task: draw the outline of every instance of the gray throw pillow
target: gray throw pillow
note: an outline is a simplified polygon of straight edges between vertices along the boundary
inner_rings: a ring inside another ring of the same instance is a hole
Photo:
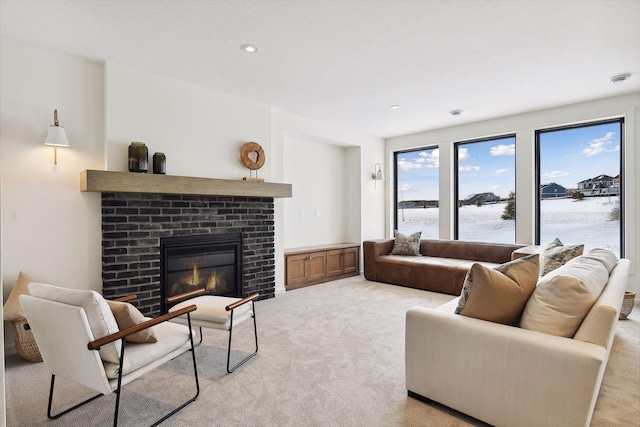
[[[395,230],[395,237],[394,246],[391,253],[393,255],[411,255],[415,256],[420,255],[420,245],[421,231],[412,234],[407,236]]]
[[[543,252],[540,258],[540,277],[541,277],[565,264],[570,260],[583,254],[584,245],[577,245],[565,246],[557,237]]]

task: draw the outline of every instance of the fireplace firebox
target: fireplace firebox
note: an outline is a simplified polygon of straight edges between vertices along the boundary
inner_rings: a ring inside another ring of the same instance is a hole
[[[240,233],[225,233],[223,234],[213,234],[167,237],[160,239],[160,266],[161,312],[166,313],[172,305],[166,303],[166,298],[186,292],[199,289],[205,289],[206,294],[223,296],[242,297],[242,239]]]

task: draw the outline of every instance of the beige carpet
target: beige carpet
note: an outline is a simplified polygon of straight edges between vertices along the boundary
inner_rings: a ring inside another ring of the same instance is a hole
[[[258,356],[233,374],[225,374],[226,336],[224,332],[205,330],[204,344],[196,349],[202,393],[197,400],[162,425],[171,426],[475,426],[484,424],[435,403],[426,404],[407,397],[404,385],[404,315],[408,308],[417,305],[433,307],[450,300],[452,296],[366,281],[356,277],[300,289],[257,303],[260,350]],[[65,426],[110,425],[115,395],[102,397],[88,405],[55,421],[46,418],[49,378],[42,363],[32,364],[13,354],[7,357],[7,419],[9,427],[41,425]],[[640,310],[636,308],[628,320],[618,322],[617,334],[594,416],[592,426],[637,426],[640,419]],[[122,394],[120,426],[147,425],[171,410],[194,392],[189,355],[184,355],[124,387]],[[61,379],[56,388],[57,408],[70,406],[93,394]],[[247,351],[251,348],[252,334],[250,321],[238,329],[239,347]]]

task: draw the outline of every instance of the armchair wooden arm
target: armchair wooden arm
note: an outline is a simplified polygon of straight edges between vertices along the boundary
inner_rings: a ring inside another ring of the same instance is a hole
[[[158,324],[193,311],[197,309],[196,305],[192,304],[177,311],[165,314],[136,325],[130,327],[120,331],[95,340],[88,343],[88,350],[99,350],[101,346],[117,340],[121,339],[145,329]]]
[[[203,288],[191,291],[176,295],[166,298],[166,302],[168,303],[172,303],[181,301],[185,299],[194,297],[200,295],[204,294],[206,292]]]
[[[123,302],[129,302],[134,300],[138,297],[134,294],[130,294],[132,295],[128,295],[113,299],[112,301]]]
[[[247,303],[255,300],[259,297],[259,293],[255,293],[238,301],[228,305],[225,308],[226,311],[230,311],[238,307]]]

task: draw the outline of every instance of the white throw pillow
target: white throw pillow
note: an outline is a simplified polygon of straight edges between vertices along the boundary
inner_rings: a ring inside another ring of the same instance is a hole
[[[119,331],[118,325],[112,312],[104,298],[97,292],[90,290],[81,290],[71,289],[39,283],[31,282],[28,287],[30,294],[35,297],[54,301],[71,305],[82,307],[85,311],[90,328],[94,338],[97,339]],[[100,348],[99,352],[101,359],[107,361],[118,364],[121,347],[121,342],[119,340],[105,345]]]
[[[609,278],[609,273],[601,261],[583,256],[571,260],[561,267],[554,270],[540,279],[537,286],[526,305],[521,318],[520,327],[553,335],[567,337],[573,337],[587,314],[601,293]]]

